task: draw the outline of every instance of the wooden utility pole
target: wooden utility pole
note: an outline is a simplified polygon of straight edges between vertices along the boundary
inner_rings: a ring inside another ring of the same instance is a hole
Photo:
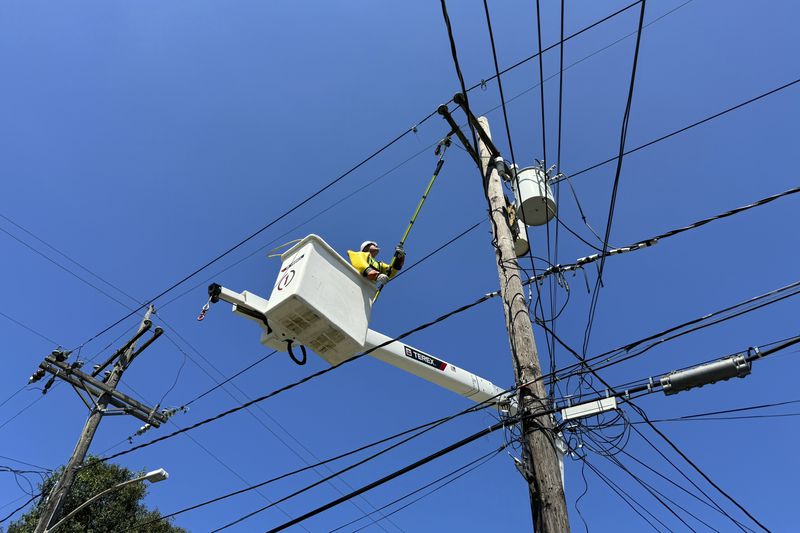
[[[490,216],[496,245],[495,252],[506,323],[511,347],[516,382],[519,387],[519,414],[526,414],[546,411],[549,407],[531,322],[519,272],[505,198],[499,174],[493,163],[494,157],[481,135],[478,141],[478,155],[485,182]],[[522,419],[523,474],[528,482],[534,528],[536,532],[559,533],[570,531],[556,442],[560,437],[556,435],[550,415],[535,417]],[[479,117],[476,125],[482,128],[487,137],[491,138],[487,118]]]
[[[35,533],[45,533],[50,525],[56,523],[63,507],[66,496],[74,481],[76,473],[84,460],[102,417],[107,414],[130,414],[146,422],[157,426],[165,420],[162,414],[116,391],[116,387],[126,369],[137,355],[153,342],[163,331],[157,327],[153,336],[147,340],[139,350],[134,349],[136,342],[152,325],[150,318],[154,308],[150,305],[135,336],[106,361],[95,369],[91,376],[78,370],[79,366],[69,365],[49,355],[40,366],[39,377],[47,372],[63,379],[72,385],[90,409],[90,414],[69,461],[45,502]],[[115,360],[118,359],[107,379],[103,381],[94,377]],[[93,406],[83,397],[83,391],[87,394]],[[118,409],[112,412],[108,408],[109,404]]]

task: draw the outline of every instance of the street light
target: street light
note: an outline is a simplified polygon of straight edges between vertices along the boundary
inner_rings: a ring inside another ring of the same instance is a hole
[[[97,494],[89,499],[73,510],[51,527],[45,530],[45,533],[53,532],[55,529],[74,515],[79,511],[97,499],[107,494],[123,487],[127,485],[146,480],[153,484],[168,479],[169,475],[162,467],[158,469],[147,473],[140,477],[123,482],[109,488]]]

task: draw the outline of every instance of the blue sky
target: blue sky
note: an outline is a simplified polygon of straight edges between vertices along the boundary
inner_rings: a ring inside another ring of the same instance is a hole
[[[440,7],[437,2],[6,2],[0,3],[0,168],[3,178],[0,228],[131,307],[132,301],[18,228],[14,222],[141,302],[159,293],[334,179],[447,101],[458,87]],[[121,390],[167,407],[181,405],[269,352],[258,343],[259,328],[216,305],[202,324],[195,320],[210,280],[268,297],[280,263],[265,256],[276,245],[316,232],[342,253],[369,238],[390,249],[399,238],[436,162],[430,145],[448,133],[445,122],[435,116],[308,204],[155,303],[168,331],[125,374]],[[170,480],[152,488],[148,503],[167,513],[349,449],[468,407],[468,401],[381,363],[366,358],[235,415],[119,459],[133,469],[167,468]],[[795,2],[648,1],[645,22],[642,40],[626,146],[635,147],[798,78]],[[795,195],[661,242],[656,247],[607,259],[588,355],[597,354],[798,280]],[[624,158],[610,243],[625,245],[797,186],[796,165],[798,84]],[[53,468],[67,461],[87,413],[73,391],[62,383],[41,399],[38,390],[17,391],[54,343],[75,348],[129,311],[5,233],[0,235],[5,293],[0,312],[46,337],[48,341],[0,315],[5,348],[0,414],[2,464]],[[797,461],[784,449],[800,434],[794,417],[665,423],[660,428],[718,484],[773,530],[792,530]],[[601,51],[564,72],[561,167],[566,176],[616,155],[635,42],[636,26],[636,7],[566,43],[565,66]],[[387,287],[375,307],[371,328],[395,336],[498,288],[488,223],[482,225]],[[531,524],[525,485],[507,452],[367,531],[524,530]],[[789,299],[675,340],[601,373],[615,386],[795,335],[798,303]],[[500,303],[494,300],[408,338],[408,343],[507,387],[514,382]],[[798,365],[795,350],[755,364],[750,377],[667,397],[655,393],[637,402],[654,419],[797,399],[793,384]],[[462,149],[454,148],[406,246],[411,263],[486,216],[480,176]],[[389,472],[495,422],[487,412],[460,418],[336,480],[241,523],[229,531],[264,531]],[[591,530],[640,531],[649,527],[590,470],[567,458],[565,482],[573,531]],[[182,428],[326,367],[313,355],[303,368],[279,353],[172,419]],[[542,158],[538,63],[533,60],[503,76],[509,116],[515,155],[523,166]],[[448,4],[465,81],[471,85],[494,74],[482,2],[452,2]],[[501,69],[537,52],[534,2],[489,2]],[[193,531],[211,530],[320,478],[309,473],[177,517],[176,523]],[[498,432],[355,500],[359,508],[379,507],[501,446]],[[588,221],[602,236],[607,216],[615,165],[605,165],[571,180]],[[560,338],[580,349],[590,301],[583,273],[567,276],[571,299],[556,323]],[[673,530],[685,526],[605,456],[588,451],[587,459]],[[632,471],[711,526],[730,531],[731,522],[624,456],[618,456]],[[567,35],[624,6],[623,2],[567,1],[565,23]],[[500,151],[508,152],[496,84],[469,93],[474,111],[487,114]],[[130,436],[140,424],[129,417],[106,417],[91,449],[98,455]],[[633,432],[624,451],[690,488],[680,475]],[[83,359],[109,353],[139,320],[134,316],[81,348]],[[548,163],[555,163],[559,80],[545,82]],[[346,503],[303,523],[309,531],[329,531],[364,514]],[[563,182],[558,217],[588,241],[600,245],[582,221],[572,194]],[[9,473],[0,478],[0,516],[28,499]],[[557,261],[567,264],[594,251],[561,229]],[[546,46],[559,40],[559,3],[542,5],[542,41]],[[705,483],[656,436],[641,430],[692,479]],[[547,232],[531,228],[534,255],[546,257]],[[727,512],[754,528],[728,500],[702,485]],[[558,74],[558,49],[544,56],[544,76]],[[558,368],[575,362],[561,347],[554,353]],[[544,366],[548,359],[544,331],[535,330]],[[134,443],[175,430],[170,424]],[[587,284],[594,287],[596,268],[586,268]]]

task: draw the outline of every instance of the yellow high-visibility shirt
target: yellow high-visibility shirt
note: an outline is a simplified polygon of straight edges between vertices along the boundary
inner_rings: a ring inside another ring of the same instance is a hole
[[[393,268],[388,264],[375,260],[369,252],[359,252],[348,250],[348,254],[350,261],[353,266],[360,274],[364,275],[365,270],[370,267],[378,271],[379,273],[388,275],[391,279],[396,274],[397,270]]]

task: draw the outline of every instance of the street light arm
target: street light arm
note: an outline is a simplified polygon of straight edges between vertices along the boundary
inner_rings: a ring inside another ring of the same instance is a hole
[[[146,480],[153,482],[161,481],[167,478],[166,472],[161,469],[156,471],[150,472],[142,476],[126,481],[120,483],[100,492],[83,503],[69,513],[51,527],[45,530],[45,533],[51,533],[70,518],[94,501],[109,493],[131,484]]]

